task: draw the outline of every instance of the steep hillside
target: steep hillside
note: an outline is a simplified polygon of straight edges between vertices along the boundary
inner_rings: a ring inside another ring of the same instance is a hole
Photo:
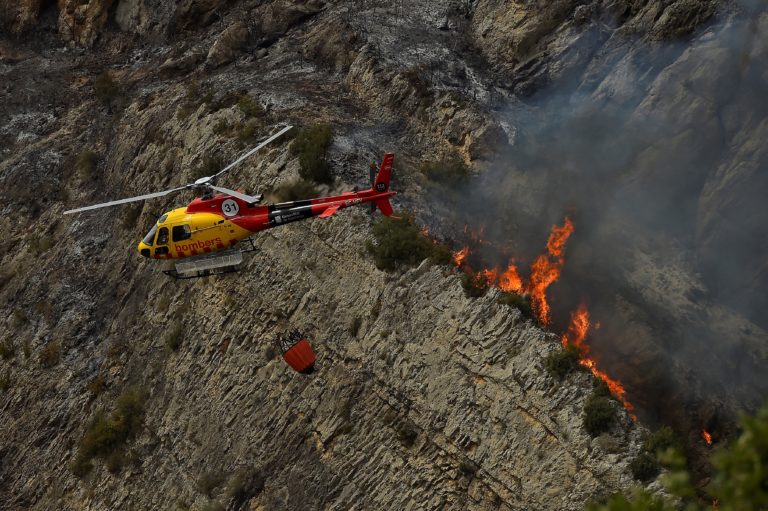
[[[616,257],[601,275],[584,262],[612,258],[586,251],[592,235],[573,246],[579,278],[563,285],[561,314],[583,290],[612,299],[601,303],[603,317],[619,318],[639,338],[637,350],[598,342],[604,365],[631,383],[641,419],[668,420],[693,436],[708,419],[726,436],[731,412],[754,405],[763,388],[752,368],[765,358],[766,334],[743,304],[721,299],[696,305],[694,289],[716,287],[730,267],[697,274],[744,233],[720,215],[763,182],[755,170],[766,161],[757,88],[764,81],[765,41],[754,35],[743,63],[742,98],[713,125],[705,105],[730,100],[706,97],[734,87],[725,81],[677,79],[732,62],[715,29],[742,19],[746,6],[687,0],[656,2],[331,2],[189,0],[173,3],[148,0],[2,1],[0,52],[0,225],[6,241],[0,248],[0,338],[4,351],[0,365],[0,509],[582,509],[585,502],[635,484],[629,465],[640,450],[643,427],[612,401],[620,419],[595,439],[583,429],[584,406],[593,391],[593,378],[583,371],[558,379],[543,367],[546,355],[560,350],[560,339],[504,303],[494,288],[478,299],[465,296],[457,269],[428,263],[387,273],[377,269],[364,244],[372,239],[371,218],[363,208],[258,234],[257,249],[239,273],[195,281],[173,281],[161,273],[163,263],[141,259],[134,247],[160,213],[191,199],[182,196],[66,218],[61,213],[71,207],[178,186],[232,160],[283,122],[302,126],[329,123],[335,135],[328,154],[335,183],[319,191],[337,192],[368,184],[367,166],[385,151],[397,152],[394,182],[398,207],[411,209],[437,239],[457,244],[464,226],[485,207],[494,241],[514,240],[522,258],[541,248],[547,231],[575,202],[546,194],[510,192],[517,186],[580,190],[530,153],[579,162],[578,154],[534,136],[555,127],[560,96],[609,97],[674,116],[710,128],[689,132],[697,152],[728,132],[720,170],[696,174],[701,207],[692,214],[696,242],[678,250],[674,232],[662,234],[675,258],[663,267],[652,221],[629,259]],[[728,362],[747,369],[743,380],[701,405],[701,378],[659,332],[711,335],[718,318],[726,327]],[[266,193],[297,179],[300,165],[284,139],[250,160],[223,184]],[[85,433],[98,417],[113,416],[113,430],[130,403],[145,411],[120,456],[97,459],[89,473],[76,463]],[[309,376],[292,373],[274,348],[273,340],[289,327],[307,331],[319,356],[319,371]],[[418,170],[420,163],[456,154],[476,175],[459,191],[437,188]],[[680,191],[691,175],[655,180],[653,157],[669,148],[621,174],[620,182]],[[634,220],[584,227],[616,247]],[[658,389],[644,362],[671,374],[669,402],[652,399]],[[763,278],[764,256],[739,259],[739,279]],[[753,213],[761,210],[750,194],[744,208],[749,236],[765,228]],[[766,34],[766,13],[751,10],[753,34]],[[577,230],[595,217],[577,201]],[[648,66],[628,63],[639,51],[653,55]],[[673,326],[679,317],[691,318],[695,328]],[[757,283],[746,291],[764,300]],[[504,200],[516,208],[510,223]],[[688,377],[695,392],[679,390]],[[483,196],[489,177],[494,196]]]

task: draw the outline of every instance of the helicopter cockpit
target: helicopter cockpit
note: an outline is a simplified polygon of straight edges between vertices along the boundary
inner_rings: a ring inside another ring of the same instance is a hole
[[[139,245],[139,251],[142,256],[147,257],[151,257],[151,249],[157,241],[157,247],[155,250],[155,255],[163,255],[168,253],[168,247],[166,246],[168,242],[168,227],[162,227],[162,225],[167,219],[169,215],[165,214],[159,218],[157,222],[150,230]]]

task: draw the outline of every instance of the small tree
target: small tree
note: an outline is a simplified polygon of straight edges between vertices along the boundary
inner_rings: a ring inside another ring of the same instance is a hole
[[[583,423],[586,430],[591,436],[597,436],[610,430],[616,419],[616,411],[610,399],[606,397],[598,395],[593,392],[587,400],[584,409]]]
[[[299,131],[291,145],[290,150],[292,154],[298,156],[300,167],[300,175],[303,179],[315,181],[321,183],[328,183],[332,182],[332,176],[330,172],[330,166],[326,159],[327,150],[332,140],[332,132],[330,126],[325,124],[310,127]]]
[[[559,378],[563,378],[567,374],[571,372],[579,367],[578,363],[580,354],[577,346],[569,345],[564,349],[551,352],[545,359],[544,364],[547,370],[553,375]]]
[[[384,270],[394,270],[400,265],[413,266],[428,258],[436,264],[448,264],[451,260],[451,254],[448,248],[425,236],[409,217],[400,218],[386,217],[374,224],[373,232],[376,239],[376,243],[367,242],[366,249],[373,255],[378,268]]]
[[[94,83],[94,90],[96,97],[111,109],[113,105],[113,101],[120,95],[120,90],[118,84],[114,79],[109,71],[103,71],[96,79]]]

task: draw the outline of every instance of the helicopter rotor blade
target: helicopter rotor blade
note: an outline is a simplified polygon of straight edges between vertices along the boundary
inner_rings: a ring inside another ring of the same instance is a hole
[[[241,156],[236,160],[217,173],[210,177],[214,182],[218,177],[227,172],[231,169],[256,152],[280,137],[292,129],[294,127],[289,125],[285,127],[277,133],[271,136],[262,142],[257,146]]]
[[[260,202],[263,197],[261,194],[254,196],[250,196],[246,194],[222,187],[211,185],[207,185],[211,188],[218,191],[238,198],[250,204],[254,204]]]
[[[247,158],[294,128],[289,125],[284,127],[277,133],[269,137],[258,145],[241,156],[236,160],[217,173],[211,176],[199,179],[194,183],[164,191],[147,194],[78,208],[65,211],[64,214],[71,214],[112,206],[164,196],[174,192],[191,188],[200,189],[208,188],[217,190],[239,198],[249,203],[255,203],[260,202],[262,195],[251,196],[225,188],[219,188],[213,185],[217,178],[230,170]]]
[[[188,188],[190,186],[185,186],[158,192],[132,197],[98,204],[83,207],[65,211],[64,214],[69,214],[106,207],[122,204],[164,196],[174,192],[183,190]]]

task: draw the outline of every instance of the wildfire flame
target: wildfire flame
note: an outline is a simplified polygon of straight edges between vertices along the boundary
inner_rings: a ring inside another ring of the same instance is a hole
[[[527,290],[530,294],[532,308],[539,322],[545,326],[551,326],[550,307],[546,298],[546,289],[558,279],[565,261],[564,257],[565,243],[574,230],[574,225],[570,218],[566,217],[563,226],[552,225],[547,245],[548,254],[543,254],[536,259],[532,266]]]
[[[530,275],[527,283],[521,278],[514,260],[510,260],[506,269],[502,273],[498,267],[480,270],[476,275],[481,278],[490,286],[496,286],[502,291],[530,295],[532,309],[538,320],[544,326],[551,326],[551,310],[545,294],[549,286],[558,280],[565,262],[565,249],[567,241],[575,227],[573,221],[566,216],[562,226],[552,225],[547,243],[547,253],[539,256],[531,266]],[[563,349],[571,345],[576,347],[579,353],[579,364],[588,369],[597,378],[605,382],[610,391],[622,404],[631,418],[637,419],[633,413],[634,407],[626,398],[626,391],[621,382],[612,378],[605,372],[597,368],[597,362],[589,355],[589,347],[585,342],[591,325],[588,310],[582,303],[571,315],[569,326],[561,337]],[[465,264],[471,248],[467,246],[452,254],[456,267],[471,271]],[[482,238],[483,230],[475,232],[466,227],[464,231],[475,244],[487,244]],[[594,328],[600,328],[599,323],[595,323]]]
[[[490,285],[496,285],[498,278],[498,273],[496,269],[484,269],[476,274],[481,278],[482,278]]]
[[[457,268],[461,267],[464,263],[470,252],[469,246],[465,246],[460,250],[453,253],[453,259],[454,263]]]
[[[511,292],[521,294],[524,292],[524,288],[522,279],[519,274],[516,265],[514,264],[514,260],[511,260],[508,265],[507,269],[499,275],[497,286],[504,292]]]
[[[710,433],[705,430],[702,430],[702,437],[708,446],[712,445],[712,437]]]
[[[585,356],[588,352],[588,347],[583,344],[590,326],[589,314],[584,304],[581,304],[577,309],[571,313],[571,317],[568,329],[562,334],[561,339],[563,348],[572,345],[578,348],[580,354]]]
[[[589,313],[585,305],[582,302],[577,309],[571,313],[571,317],[568,329],[562,334],[561,339],[563,349],[570,345],[574,346],[578,349],[580,358],[579,364],[588,369],[596,377],[605,382],[611,393],[621,402],[625,409],[630,412],[629,416],[636,420],[635,414],[631,413],[634,407],[626,398],[626,391],[621,382],[610,377],[605,372],[598,369],[595,360],[589,357],[589,347],[584,343],[590,326]]]

